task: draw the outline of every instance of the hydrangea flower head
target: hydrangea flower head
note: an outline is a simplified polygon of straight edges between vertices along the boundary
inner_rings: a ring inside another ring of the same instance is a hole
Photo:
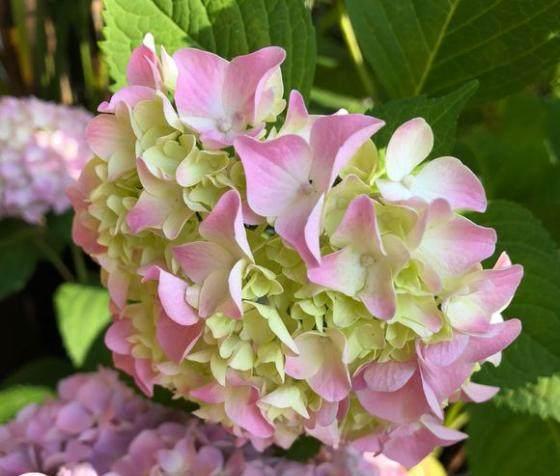
[[[86,142],[84,133],[86,125],[91,118],[90,114],[81,109],[49,103],[33,98],[18,99],[7,96],[0,98],[0,116],[2,120],[0,124],[0,217],[17,217],[31,223],[41,223],[48,212],[62,213],[71,206],[66,195],[66,188],[77,179],[86,162],[91,158],[92,154]]]
[[[309,434],[334,447],[350,442],[362,451],[382,453],[410,467],[439,445],[449,445],[466,436],[443,426],[443,410],[456,399],[483,401],[498,390],[470,382],[471,376],[486,360],[497,365],[500,352],[520,334],[520,321],[501,318],[522,277],[522,269],[503,254],[492,270],[483,269],[482,262],[495,253],[497,234],[463,216],[464,211],[482,212],[486,206],[485,191],[476,176],[455,157],[428,159],[433,145],[433,131],[423,118],[412,119],[395,130],[386,150],[378,150],[373,141],[384,121],[362,114],[309,115],[300,93],[291,91],[284,124],[265,126],[278,118],[283,106],[280,66],[285,53],[274,46],[228,61],[209,53],[185,48],[171,58],[148,42],[132,53],[128,86],[115,94],[88,127],[89,139],[98,156],[89,162],[71,195],[76,212],[73,238],[102,266],[102,277],[111,294],[114,321],[105,338],[117,366],[130,374],[148,395],[156,384],[200,405],[197,415],[264,449],[272,443],[288,448],[300,434]]]

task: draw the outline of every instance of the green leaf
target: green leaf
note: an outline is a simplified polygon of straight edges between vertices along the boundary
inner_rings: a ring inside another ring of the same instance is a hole
[[[490,403],[470,408],[470,421],[467,431],[470,436],[467,442],[467,453],[470,472],[474,476],[494,476],[498,475],[517,476],[550,476],[558,473],[560,465],[560,423],[550,420],[542,420],[537,417],[526,415],[517,415],[505,409],[497,408]]]
[[[10,294],[23,289],[34,272],[38,257],[38,253],[33,244],[33,241],[36,234],[36,228],[17,220],[8,219],[0,221],[0,299]]]
[[[391,97],[408,97],[422,93],[439,94],[456,88],[468,80],[478,79],[481,84],[478,99],[489,100],[510,94],[530,83],[557,63],[560,53],[559,23],[560,3],[556,0],[398,0],[346,0],[348,11],[364,55],[374,70],[379,81]]]
[[[539,377],[552,376],[560,371],[560,281],[560,260],[556,245],[540,222],[526,209],[513,203],[504,201],[491,202],[488,212],[476,218],[477,223],[495,228],[498,234],[498,243],[495,257],[490,260],[490,265],[503,250],[507,251],[514,263],[521,263],[524,267],[524,277],[513,301],[506,311],[505,315],[520,318],[524,326],[521,335],[504,353],[502,364],[497,369],[488,364],[476,375],[476,379],[482,383],[497,385],[509,389],[524,387],[529,383],[536,383]]]
[[[104,289],[81,285],[67,283],[59,287],[54,298],[57,316],[58,327],[62,337],[64,345],[70,358],[76,367],[81,367],[84,363],[92,345],[110,321],[109,308],[109,295]]]
[[[0,391],[0,424],[7,422],[11,419],[24,407],[32,403],[39,403],[43,401],[47,398],[53,396],[54,394],[48,387],[36,386],[14,386]]]
[[[560,120],[560,99],[549,100],[527,94],[511,96],[493,109],[491,122],[474,126],[463,136],[458,146],[458,157],[465,161],[482,179],[489,197],[512,200],[528,207],[537,217],[541,219],[556,238],[560,240],[560,222],[557,217],[560,206],[560,136],[557,131]]]
[[[112,78],[116,81],[116,89],[124,84],[127,61],[133,48],[140,44],[145,34],[151,31],[158,43],[164,45],[170,54],[182,47],[190,46],[202,48],[228,58],[247,53],[268,45],[283,46],[287,52],[287,58],[282,67],[286,91],[296,88],[308,95],[314,76],[316,50],[315,35],[309,12],[300,0],[106,0],[104,17],[106,25],[104,30],[105,40],[102,45]]]
[[[404,122],[415,117],[423,117],[431,126],[434,132],[435,139],[434,148],[432,152],[433,157],[452,152],[454,142],[458,116],[465,105],[475,92],[477,88],[477,82],[473,81],[464,85],[456,91],[446,96],[430,99],[424,96],[392,101],[372,109],[368,113],[386,121],[386,125],[374,137],[375,142],[378,147],[385,147],[396,128]]]

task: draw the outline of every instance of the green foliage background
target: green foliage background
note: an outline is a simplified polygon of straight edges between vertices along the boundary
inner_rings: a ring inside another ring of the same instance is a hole
[[[1,57],[0,92],[15,94],[34,94],[46,99],[79,103],[93,110],[108,89],[121,87],[129,54],[148,31],[170,52],[187,45],[207,49],[229,58],[271,44],[283,46],[289,54],[282,70],[286,89],[298,88],[310,99],[312,111],[330,113],[342,107],[352,112],[366,112],[387,120],[387,126],[376,136],[377,146],[385,146],[393,130],[405,120],[422,115],[432,125],[436,138],[433,156],[455,155],[472,167],[483,180],[491,203],[487,214],[472,217],[479,223],[497,228],[500,239],[497,252],[506,251],[525,268],[525,279],[507,314],[523,320],[524,334],[505,353],[500,368],[484,367],[477,377],[479,381],[504,387],[492,402],[472,408],[455,407],[446,422],[458,426],[468,421],[467,461],[443,456],[450,472],[466,467],[473,476],[560,474],[560,260],[557,247],[560,236],[560,81],[560,3],[556,0],[164,0],[39,0],[31,18],[24,1],[10,0],[0,4]],[[41,400],[51,394],[57,379],[75,369],[90,369],[109,358],[102,344],[102,333],[108,322],[107,296],[97,283],[95,264],[84,263],[83,256],[69,245],[70,217],[51,217],[44,226],[31,227],[13,220],[0,222],[0,295],[5,322],[15,319],[13,299],[37,301],[32,276],[59,274],[56,283],[63,283],[53,296],[47,291],[47,309],[40,303],[45,319],[58,330],[51,346],[37,339],[42,359],[28,362],[16,372],[12,366],[0,369],[0,375],[9,375],[0,386],[0,421],[10,418],[24,403]],[[300,440],[291,453],[296,459],[316,451],[315,441]],[[17,339],[29,338],[16,332]]]

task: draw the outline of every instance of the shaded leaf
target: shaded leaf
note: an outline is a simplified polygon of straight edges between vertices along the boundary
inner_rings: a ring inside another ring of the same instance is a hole
[[[404,122],[415,117],[423,117],[430,125],[434,131],[435,141],[432,156],[439,156],[450,152],[453,148],[458,117],[461,111],[477,89],[477,81],[472,81],[451,94],[442,97],[430,99],[424,96],[392,101],[372,109],[367,113],[386,121],[386,125],[375,135],[374,140],[378,147],[385,147],[396,128]]]
[[[497,368],[487,365],[476,376],[477,381],[513,389],[525,386],[529,383],[536,383],[539,377],[554,375],[560,371],[560,281],[560,259],[557,252],[556,245],[540,222],[526,209],[514,203],[503,201],[491,202],[488,212],[476,218],[477,223],[495,228],[498,234],[498,242],[496,254],[488,264],[492,264],[500,252],[507,251],[513,262],[522,264],[524,268],[524,277],[513,301],[506,311],[507,316],[516,317],[522,320],[523,328],[521,335],[504,353],[502,364]]]
[[[467,431],[470,436],[467,442],[467,453],[470,472],[474,476],[494,476],[498,475],[517,476],[549,476],[557,473],[560,466],[560,424],[552,420],[542,420],[538,417],[526,415],[517,415],[505,409],[495,407],[492,403],[488,403],[470,408],[470,421]]]
[[[423,93],[438,94],[451,90],[472,79],[478,79],[481,84],[478,99],[489,100],[505,96],[529,84],[557,63],[560,52],[559,24],[560,4],[557,0],[426,0],[345,0],[363,52],[388,94],[393,98],[413,96]]]

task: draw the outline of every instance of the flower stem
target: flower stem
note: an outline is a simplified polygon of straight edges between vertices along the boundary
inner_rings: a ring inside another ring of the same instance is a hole
[[[78,248],[73,242],[71,245],[71,249],[74,267],[75,272],[77,276],[78,282],[83,283],[81,284],[86,284],[88,279],[88,275],[84,257],[83,253],[80,248]]]
[[[376,94],[374,83],[366,68],[363,56],[361,51],[349,17],[345,8],[343,0],[338,0],[337,7],[339,14],[339,24],[343,37],[356,68],[361,81],[368,96],[374,98]]]
[[[53,266],[58,272],[63,279],[68,282],[72,282],[75,281],[75,277],[55,251],[44,241],[39,238],[35,240],[35,244],[40,251],[43,255]]]

